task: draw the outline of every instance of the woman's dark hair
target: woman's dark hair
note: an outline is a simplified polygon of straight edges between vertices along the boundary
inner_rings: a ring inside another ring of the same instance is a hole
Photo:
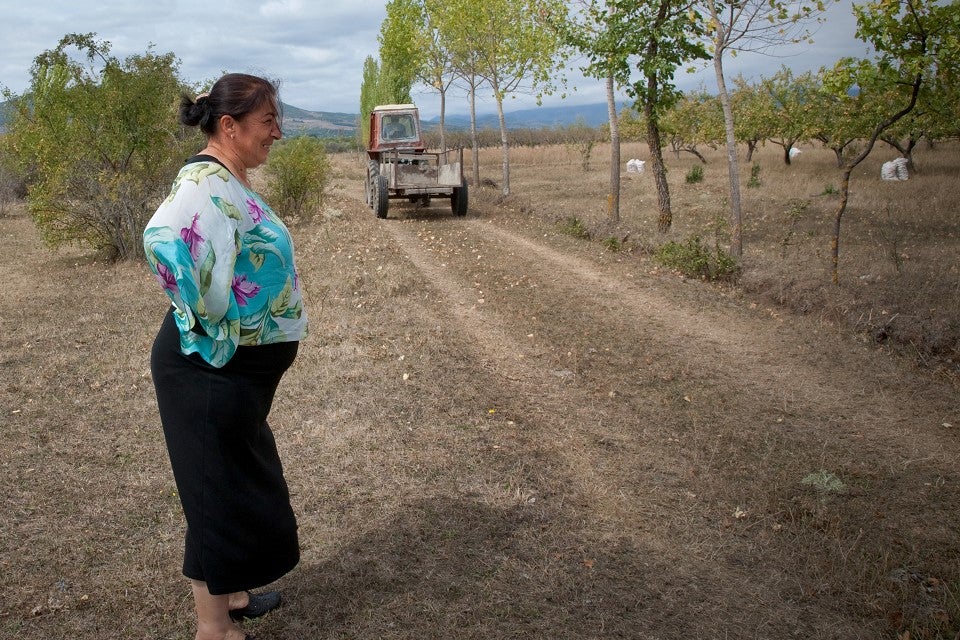
[[[257,76],[237,73],[231,73],[220,78],[213,86],[208,94],[202,94],[195,100],[186,95],[182,96],[179,112],[179,121],[186,126],[199,126],[202,132],[209,137],[217,133],[220,116],[229,115],[238,120],[267,103],[274,103],[278,111],[278,121],[282,116],[277,83]]]

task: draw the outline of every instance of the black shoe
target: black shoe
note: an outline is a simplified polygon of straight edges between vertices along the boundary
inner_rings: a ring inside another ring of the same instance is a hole
[[[261,617],[281,605],[281,595],[279,591],[271,591],[258,594],[253,594],[248,591],[249,602],[245,607],[238,609],[230,610],[229,614],[232,619],[236,621]]]

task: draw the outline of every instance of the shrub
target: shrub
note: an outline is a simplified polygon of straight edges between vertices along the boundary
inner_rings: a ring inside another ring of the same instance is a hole
[[[618,253],[623,250],[624,246],[624,242],[620,238],[613,236],[607,236],[602,242],[603,246],[611,253]]]
[[[575,216],[569,216],[558,223],[558,227],[561,233],[579,238],[589,239],[591,235],[584,222]]]
[[[310,220],[322,204],[325,190],[330,178],[331,169],[323,142],[315,138],[304,136],[282,141],[272,150],[265,170],[272,178],[268,193],[268,200],[272,207],[286,215],[295,217],[303,221]]]
[[[566,138],[565,143],[566,147],[579,155],[580,159],[581,167],[585,172],[590,170],[590,159],[596,143],[599,138],[598,130],[587,125],[582,117],[578,117],[575,123],[566,128]]]
[[[9,148],[16,158],[17,170],[29,181],[28,209],[44,241],[52,247],[73,243],[89,246],[108,257],[133,258],[143,254],[141,233],[156,207],[168,193],[173,175],[200,140],[175,125],[178,96],[186,87],[177,75],[179,62],[172,53],[160,55],[150,51],[121,60],[109,55],[110,43],[97,40],[94,34],[67,34],[54,49],[37,55],[31,71],[31,87],[23,97],[4,92],[12,110],[8,126]],[[74,49],[90,63],[82,64],[71,57]]]
[[[733,275],[737,269],[736,259],[718,246],[712,250],[704,244],[699,236],[693,236],[684,243],[673,241],[668,242],[658,248],[653,255],[654,260],[666,267],[673,269],[689,277],[694,277],[710,280],[722,279]]]
[[[703,181],[704,177],[704,171],[701,165],[694,165],[686,175],[686,182],[690,184],[698,183]]]

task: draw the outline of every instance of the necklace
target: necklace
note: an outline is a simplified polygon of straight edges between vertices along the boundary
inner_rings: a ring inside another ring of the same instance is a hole
[[[208,143],[207,147],[201,152],[212,156],[224,164],[233,176],[249,189],[251,187],[248,181],[245,167],[239,166],[236,163],[229,159],[228,155],[221,150],[218,145]]]

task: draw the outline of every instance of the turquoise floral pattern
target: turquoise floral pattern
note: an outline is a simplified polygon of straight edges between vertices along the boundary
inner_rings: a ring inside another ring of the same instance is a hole
[[[295,266],[292,239],[287,228],[258,194],[248,189],[218,163],[197,159],[183,167],[174,182],[170,194],[149,221],[144,232],[144,246],[149,266],[173,304],[184,354],[196,353],[213,366],[220,367],[228,362],[239,346],[299,340],[307,335],[307,317],[303,307],[299,275]]]

